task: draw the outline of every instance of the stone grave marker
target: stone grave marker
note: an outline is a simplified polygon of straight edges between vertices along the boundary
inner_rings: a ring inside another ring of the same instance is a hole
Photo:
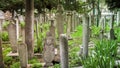
[[[18,44],[18,51],[20,60],[20,64],[21,68],[27,68],[28,61],[28,57],[27,53],[28,55],[27,50],[27,45],[25,43],[21,42]]]
[[[11,20],[8,26],[8,34],[11,46],[12,50],[12,53],[16,53],[17,51],[17,42],[16,29],[16,24],[12,21]]]
[[[11,11],[6,11],[5,14],[5,20],[11,20],[12,18],[12,13],[9,12]]]
[[[60,56],[61,68],[69,68],[68,63],[68,43],[67,36],[65,34],[61,34],[60,37],[60,44],[59,42],[60,46]]]
[[[3,56],[2,53],[3,55],[2,50],[2,37],[1,39],[2,35],[1,32],[2,34],[2,25],[4,17],[4,12],[0,11],[0,68],[4,68]]]
[[[54,44],[55,42],[55,31],[54,20],[53,19],[49,20],[51,21],[51,24],[49,28],[53,38],[54,38]]]
[[[44,67],[52,66],[53,65],[52,62],[53,61],[55,56],[54,47],[54,38],[53,38],[51,33],[49,32],[47,32],[46,37],[44,44],[43,57],[45,62],[45,66]]]
[[[64,10],[62,5],[58,5],[58,10],[57,8],[58,14],[57,12],[56,19],[57,23],[56,26],[57,24],[58,37],[60,37],[60,34],[64,33],[64,22],[63,24],[64,19],[63,12]]]
[[[71,24],[71,14],[72,16],[71,12],[68,12],[67,14],[68,18],[67,25],[67,38],[70,38],[71,26],[72,22]]]

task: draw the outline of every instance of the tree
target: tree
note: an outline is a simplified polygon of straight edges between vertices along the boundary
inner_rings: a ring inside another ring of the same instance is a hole
[[[119,9],[120,8],[120,4],[119,0],[105,0],[106,3],[110,10]]]
[[[25,0],[25,42],[27,46],[28,54],[28,59],[32,59],[32,58],[34,55],[34,46],[33,48],[34,40],[34,32],[33,28],[34,22],[34,0]]]

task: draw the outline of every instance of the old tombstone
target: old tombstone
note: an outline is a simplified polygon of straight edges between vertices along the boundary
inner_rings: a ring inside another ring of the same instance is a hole
[[[51,21],[51,24],[49,28],[53,38],[54,38],[54,44],[55,42],[55,35],[56,37],[55,32],[54,20],[53,19],[49,20]]]
[[[20,64],[21,68],[27,68],[28,60],[28,58],[27,53],[28,55],[27,50],[27,45],[25,43],[21,42],[19,42],[18,47],[18,51],[20,60]]]
[[[118,11],[117,14],[117,26],[119,26],[120,24],[120,11]]]
[[[5,14],[5,20],[11,20],[12,18],[12,13],[10,11],[6,11]]]
[[[4,68],[3,56],[2,49],[2,25],[4,17],[4,12],[0,11],[0,68]]]
[[[19,30],[19,34],[22,38],[23,42],[25,42],[25,24],[24,26],[25,22],[24,17],[25,16],[22,15],[18,16],[19,24],[20,25]]]
[[[60,37],[60,34],[64,33],[64,21],[63,23],[64,19],[63,12],[64,10],[62,5],[58,5],[57,9],[57,13],[56,17],[57,25],[58,37]]]
[[[15,18],[16,28],[16,35],[18,41],[19,38],[19,22],[18,18]]]
[[[44,67],[52,66],[53,65],[52,62],[53,61],[55,56],[54,47],[54,38],[53,38],[51,33],[49,32],[47,32],[46,37],[44,44],[43,57],[45,62],[45,66]]]
[[[68,12],[67,14],[68,18],[67,25],[67,38],[70,38],[71,26],[71,12]]]
[[[89,36],[89,18],[87,14],[84,14],[83,17],[83,37],[82,41],[83,49],[83,56],[85,59],[88,55],[88,48]]]
[[[10,22],[8,26],[8,34],[11,46],[12,50],[12,53],[16,53],[17,51],[17,41],[16,30],[16,26],[15,22],[11,21]]]
[[[68,43],[67,36],[65,34],[61,34],[60,37],[60,44],[59,42],[60,46],[60,58],[61,68],[69,68],[68,63]]]

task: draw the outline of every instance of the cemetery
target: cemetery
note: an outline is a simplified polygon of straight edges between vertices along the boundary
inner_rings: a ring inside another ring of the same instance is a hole
[[[8,1],[1,0],[0,3],[0,68],[120,68],[120,9],[119,11],[120,6],[120,2],[117,0],[63,0],[6,0]]]

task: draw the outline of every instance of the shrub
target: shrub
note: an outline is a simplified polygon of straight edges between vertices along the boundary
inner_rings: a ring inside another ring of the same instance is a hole
[[[3,33],[2,31],[2,40],[5,41],[9,41],[8,32],[4,31]]]
[[[89,57],[82,61],[84,68],[113,68],[115,65],[115,59],[117,52],[117,48],[116,41],[108,40],[101,40],[103,41],[99,41],[96,45],[94,50],[93,51],[93,55],[92,53]]]

